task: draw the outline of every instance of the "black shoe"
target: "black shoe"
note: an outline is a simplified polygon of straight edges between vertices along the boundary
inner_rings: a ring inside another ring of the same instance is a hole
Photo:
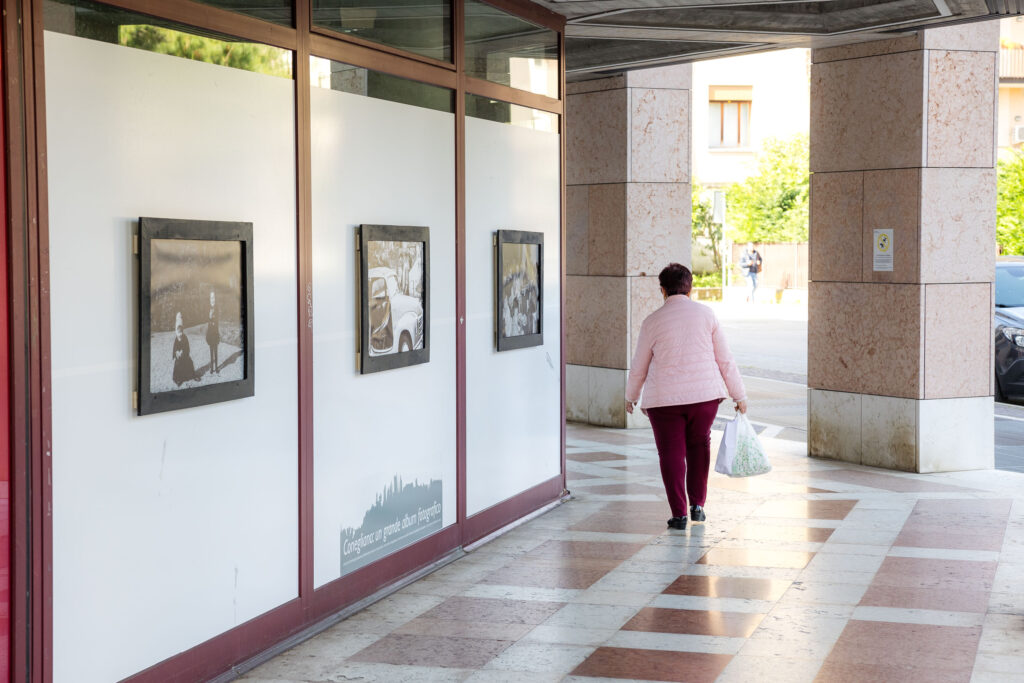
[[[706,516],[702,507],[703,506],[697,506],[690,506],[690,519],[695,522],[702,522],[706,521]]]
[[[667,522],[668,527],[679,530],[685,530],[687,526],[687,519],[684,517],[671,517]]]

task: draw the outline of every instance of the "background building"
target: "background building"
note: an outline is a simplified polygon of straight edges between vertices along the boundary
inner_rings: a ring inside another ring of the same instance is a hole
[[[693,67],[692,151],[694,184],[700,186],[705,199],[722,207],[725,189],[733,183],[740,182],[756,172],[757,156],[766,141],[773,138],[784,139],[808,133],[810,112],[810,49],[794,49],[724,58],[695,63]],[[775,266],[763,274],[764,289],[807,289],[807,247],[788,244],[761,248],[762,255]],[[696,236],[692,253],[694,271],[709,272],[715,269],[708,240]],[[733,257],[731,248],[725,248],[726,261]],[[723,216],[728,224],[729,212],[727,206]]]
[[[693,67],[693,111],[692,116],[694,181],[707,189],[720,189],[731,183],[744,180],[755,170],[756,155],[767,138],[785,138],[808,133],[810,110],[810,50],[798,48],[697,62]]]
[[[1024,145],[1024,17],[1014,17],[1000,21],[1000,33],[997,143],[1001,155],[1009,150],[1021,150]]]

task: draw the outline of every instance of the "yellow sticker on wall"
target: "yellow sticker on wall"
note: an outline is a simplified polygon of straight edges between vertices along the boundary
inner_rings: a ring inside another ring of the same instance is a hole
[[[893,229],[875,229],[873,232],[874,237],[873,260],[873,271],[878,272],[892,272],[894,260],[893,255],[894,250],[893,245]]]

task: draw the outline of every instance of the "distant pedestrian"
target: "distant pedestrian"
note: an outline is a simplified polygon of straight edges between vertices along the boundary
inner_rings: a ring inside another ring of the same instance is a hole
[[[747,299],[747,303],[754,303],[758,280],[758,274],[761,273],[763,260],[760,254],[754,247],[753,242],[748,242],[745,250],[741,256],[740,261],[740,266],[744,276],[748,281],[748,285],[749,289]]]
[[[745,388],[737,366],[728,348],[723,331],[712,309],[689,299],[693,274],[684,266],[673,262],[660,272],[659,279],[665,304],[643,320],[626,387],[626,411],[631,414],[643,390],[642,410],[650,418],[658,451],[662,476],[672,514],[667,526],[677,529],[687,528],[687,501],[690,520],[705,521],[704,508],[710,464],[710,431],[720,402],[731,396],[739,413],[747,411]]]

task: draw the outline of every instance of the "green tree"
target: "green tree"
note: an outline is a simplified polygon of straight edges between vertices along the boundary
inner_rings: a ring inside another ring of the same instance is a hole
[[[738,242],[805,242],[808,238],[809,154],[809,140],[805,133],[784,140],[776,139],[767,140],[757,158],[757,172],[746,180],[732,185],[727,192],[727,207],[730,238]]]
[[[702,252],[711,255],[716,272],[720,271],[722,266],[721,246],[723,234],[722,225],[712,222],[713,208],[710,198],[706,196],[706,190],[696,181],[692,182],[692,233],[694,237],[703,238],[699,243]]]
[[[1024,254],[1024,155],[1016,151],[1011,158],[998,160],[997,169],[997,213],[996,238],[1003,254]]]
[[[194,35],[157,26],[141,24],[137,25],[124,25],[119,28],[119,41],[121,45],[174,56],[288,78],[292,77],[291,52],[266,45],[222,40]]]

